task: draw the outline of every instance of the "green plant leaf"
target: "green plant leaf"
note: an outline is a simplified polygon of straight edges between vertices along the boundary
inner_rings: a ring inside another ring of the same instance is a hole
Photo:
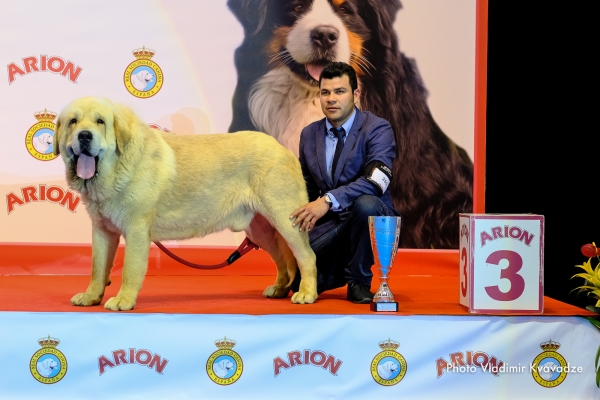
[[[600,387],[600,368],[598,368],[598,362],[600,358],[600,346],[599,346],[595,357],[595,361],[596,379],[596,384],[599,389]],[[590,318],[589,320],[595,325],[598,326],[599,322],[596,320]]]
[[[598,289],[594,286],[580,286],[571,290],[570,293],[574,291],[580,289],[582,290],[593,291]],[[589,293],[588,294],[589,296]]]
[[[595,298],[600,300],[600,295],[598,293],[592,292],[588,292],[587,295],[589,297]]]
[[[600,321],[599,321],[593,317],[588,317],[587,320],[595,326],[599,328],[600,330]],[[597,307],[591,306],[587,306],[586,309],[588,309],[590,311],[598,313],[598,312],[600,309]]]

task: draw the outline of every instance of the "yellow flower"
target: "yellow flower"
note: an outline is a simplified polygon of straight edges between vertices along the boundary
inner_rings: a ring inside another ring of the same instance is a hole
[[[584,285],[577,287],[570,292],[577,290],[582,291],[588,291],[587,295],[597,299],[596,307],[600,307],[600,262],[593,269],[591,263],[591,257],[581,265],[574,266],[584,270],[586,272],[579,273],[572,276],[571,279],[578,277],[583,278],[585,281]],[[594,242],[593,244],[594,256],[597,256],[597,249]],[[585,255],[584,249],[582,247],[582,253]],[[591,245],[585,245],[588,246],[593,246]],[[591,252],[587,254],[591,254]]]

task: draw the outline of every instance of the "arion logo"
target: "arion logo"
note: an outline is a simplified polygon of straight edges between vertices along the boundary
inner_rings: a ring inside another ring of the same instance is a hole
[[[306,349],[302,351],[292,351],[287,353],[287,361],[278,356],[273,360],[274,374],[276,378],[282,371],[282,369],[288,369],[302,365],[310,365],[322,368],[324,370],[328,370],[330,374],[337,376],[337,373],[343,362],[342,360],[336,359],[333,355],[329,355],[320,350],[310,350]]]
[[[156,373],[162,375],[165,368],[169,361],[158,354],[142,349],[129,348],[128,350],[121,349],[112,351],[112,355],[108,357],[103,355],[98,358],[99,375],[102,375],[106,372],[107,368],[114,368],[121,365],[134,364],[145,366],[150,369],[154,369]]]
[[[68,79],[75,84],[83,69],[70,61],[64,61],[64,59],[58,56],[53,56],[49,57],[45,55],[41,55],[40,57],[31,56],[23,58],[21,64],[12,63],[8,64],[7,68],[9,85],[15,81],[16,77],[38,72],[48,72],[59,74]]]
[[[498,377],[501,372],[504,372],[504,361],[500,360],[496,356],[491,356],[484,352],[480,351],[468,351],[464,352],[456,352],[449,354],[449,362],[440,357],[436,361],[437,378],[439,378],[445,373],[475,373],[479,371],[484,372],[489,372],[494,376]]]
[[[6,195],[6,200],[8,215],[14,210],[17,205],[21,206],[32,202],[43,201],[47,201],[59,204],[67,207],[72,212],[74,213],[81,200],[79,196],[70,191],[64,189],[59,186],[47,186],[41,183],[38,187],[32,186],[22,187],[21,190],[22,198],[12,192]]]

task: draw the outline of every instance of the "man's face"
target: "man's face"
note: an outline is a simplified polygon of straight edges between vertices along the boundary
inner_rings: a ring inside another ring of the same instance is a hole
[[[337,77],[330,79],[322,79],[320,86],[320,101],[322,110],[325,115],[333,126],[337,128],[343,124],[349,118],[353,111],[355,103],[355,96],[357,100],[360,93],[358,88],[353,93],[350,86],[348,74]]]

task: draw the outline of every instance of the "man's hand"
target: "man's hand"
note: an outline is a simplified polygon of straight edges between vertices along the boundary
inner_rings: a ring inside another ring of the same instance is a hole
[[[307,204],[304,206],[297,209],[290,215],[290,219],[295,219],[291,226],[300,225],[299,230],[302,231],[310,231],[319,219],[325,215],[329,209],[329,205],[324,200],[322,196],[316,200]]]

